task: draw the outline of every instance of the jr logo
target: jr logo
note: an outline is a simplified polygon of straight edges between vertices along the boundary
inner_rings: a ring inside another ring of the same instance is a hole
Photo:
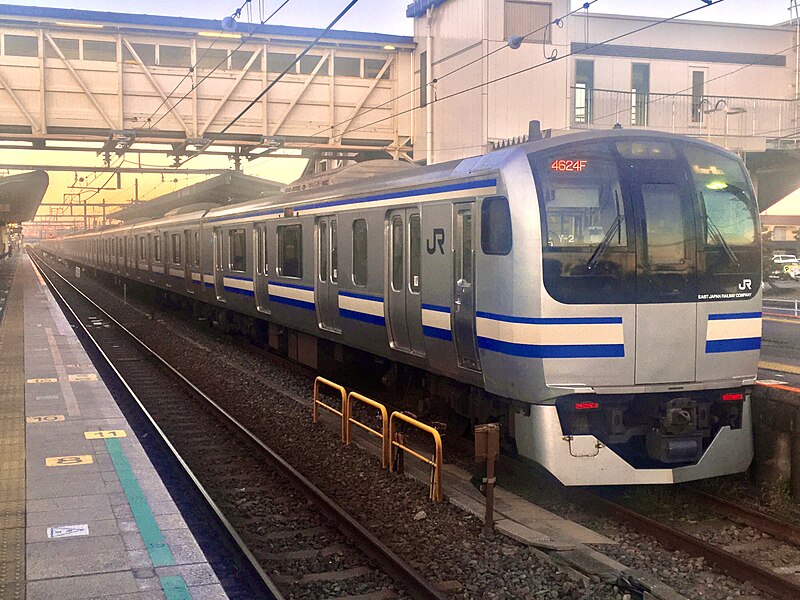
[[[741,291],[750,290],[752,290],[752,283],[751,279],[743,279],[738,285],[738,289]]]
[[[432,237],[427,240],[427,245],[426,245],[428,254],[434,254],[437,250],[437,245],[439,253],[444,254],[445,232],[443,228],[434,228],[432,232]]]

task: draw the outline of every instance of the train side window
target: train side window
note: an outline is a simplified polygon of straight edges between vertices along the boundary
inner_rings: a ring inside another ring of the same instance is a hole
[[[409,288],[412,293],[419,293],[421,286],[421,222],[419,214],[412,214],[409,218],[409,265],[410,269],[409,274]]]
[[[338,279],[338,252],[337,248],[338,244],[337,235],[337,220],[333,219],[330,222],[330,264],[331,276],[330,281],[333,283],[337,283]]]
[[[277,229],[278,247],[277,268],[277,274],[283,277],[302,278],[302,225],[293,225],[279,226]]]
[[[172,234],[171,239],[172,244],[171,253],[172,263],[176,265],[180,265],[182,261],[182,258],[180,234]]]
[[[246,238],[244,229],[234,229],[229,231],[229,237],[230,267],[232,271],[242,272],[246,272]]]
[[[319,245],[319,254],[318,258],[319,270],[319,281],[326,282],[328,278],[328,229],[326,221],[320,221],[318,225]]]
[[[365,219],[355,219],[352,227],[353,235],[353,258],[352,273],[354,285],[363,287],[367,285],[368,279],[368,257],[367,234],[367,227]]]
[[[512,248],[512,231],[510,211],[508,201],[504,196],[484,198],[481,209],[481,247],[484,254],[497,255],[508,255]]]
[[[200,232],[195,230],[194,235],[194,265],[199,267],[200,263],[201,248],[200,241]]]
[[[156,262],[161,262],[162,258],[161,257],[161,236],[156,234],[153,238],[153,260]]]
[[[391,286],[394,291],[400,291],[403,289],[404,251],[405,253],[404,243],[403,220],[401,216],[396,216],[392,218],[391,227]]]

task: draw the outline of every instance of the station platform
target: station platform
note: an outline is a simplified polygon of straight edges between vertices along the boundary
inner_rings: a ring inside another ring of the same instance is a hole
[[[113,399],[56,302],[25,253],[0,261],[0,600],[106,598],[183,600],[188,598],[219,599],[229,597],[136,436]],[[7,297],[2,297],[2,281],[14,274]]]

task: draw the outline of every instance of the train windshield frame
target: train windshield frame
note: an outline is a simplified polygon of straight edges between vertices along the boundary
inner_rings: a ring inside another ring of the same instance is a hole
[[[743,164],[732,154],[690,141],[641,138],[578,141],[528,155],[534,175],[540,210],[544,283],[549,294],[560,302],[578,304],[683,302],[752,297],[752,293],[736,294],[736,285],[745,279],[760,281],[760,241],[757,204]]]

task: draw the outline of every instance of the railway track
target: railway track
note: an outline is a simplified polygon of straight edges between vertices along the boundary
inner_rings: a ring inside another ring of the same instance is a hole
[[[775,518],[743,505],[702,492],[694,490],[688,493],[690,501],[719,517],[753,529],[759,533],[755,542],[724,545],[718,544],[686,531],[681,527],[653,518],[609,498],[594,494],[587,494],[586,500],[595,509],[618,521],[623,522],[643,534],[650,536],[669,548],[704,558],[710,566],[741,581],[748,582],[759,589],[778,598],[793,600],[800,598],[800,565],[785,567],[774,567],[775,556],[782,551],[784,556],[800,556],[800,526]],[[780,543],[786,547],[779,548]]]
[[[112,369],[151,417],[230,524],[245,551],[286,597],[370,599],[394,598],[443,599],[445,595],[420,575],[261,440],[69,282],[40,260],[35,261],[50,285],[97,345]]]

